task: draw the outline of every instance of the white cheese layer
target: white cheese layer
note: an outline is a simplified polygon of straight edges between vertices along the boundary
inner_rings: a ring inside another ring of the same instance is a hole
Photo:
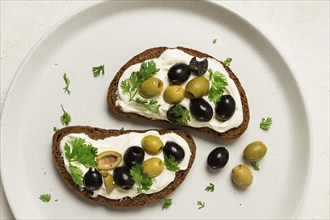
[[[166,103],[163,98],[163,92],[170,84],[167,74],[171,66],[178,63],[184,63],[189,65],[189,61],[194,57],[178,49],[167,49],[161,54],[159,58],[152,59],[160,70],[155,76],[163,81],[164,89],[160,95],[151,99],[157,100],[160,105],[159,113],[153,113],[151,112],[141,105],[134,102],[129,102],[129,95],[124,93],[120,87],[120,83],[124,80],[128,79],[133,71],[139,71],[141,63],[130,66],[123,74],[119,80],[118,89],[118,97],[116,102],[116,106],[120,106],[121,110],[127,113],[135,113],[153,119],[158,119],[167,120],[166,113],[171,106],[171,104]],[[208,68],[221,73],[226,76],[228,83],[224,94],[230,94],[234,99],[236,103],[236,109],[232,117],[226,121],[221,121],[216,118],[215,114],[211,120],[207,122],[201,122],[196,120],[191,116],[187,126],[196,127],[207,127],[219,132],[225,132],[232,128],[238,127],[243,121],[243,110],[239,92],[233,80],[229,76],[227,72],[221,64],[216,59],[207,58],[208,62]],[[180,104],[189,109],[189,104],[190,102],[188,98],[184,98]],[[185,83],[181,84],[182,88],[185,89],[186,84],[194,77],[193,73]],[[213,112],[215,113],[215,103],[209,102],[213,109]],[[203,76],[209,79],[209,72],[207,71]],[[136,97],[142,97],[137,92]],[[205,96],[204,99],[208,101],[207,96]]]
[[[69,161],[65,157],[64,145],[67,143],[71,146],[69,143],[73,140],[79,138],[85,139],[85,144],[90,144],[94,147],[98,149],[98,154],[110,150],[116,151],[123,156],[127,148],[134,146],[141,146],[141,142],[142,138],[148,135],[154,135],[160,138],[164,144],[168,141],[172,141],[176,143],[182,147],[185,153],[185,157],[179,164],[180,170],[186,170],[188,166],[191,154],[189,146],[185,140],[180,136],[174,133],[169,133],[161,135],[156,131],[149,131],[145,133],[139,133],[133,132],[114,137],[109,137],[104,139],[94,140],[90,138],[86,134],[80,133],[75,133],[69,134],[62,139],[60,143],[60,148],[66,169],[70,173],[69,165]],[[160,191],[174,181],[175,177],[175,172],[169,171],[164,168],[164,171],[158,176],[152,179],[153,183],[150,189],[146,191],[142,191],[142,193],[147,194],[151,194]],[[138,195],[138,193],[136,189],[138,185],[134,185],[132,189],[128,190],[122,190],[120,187],[116,186],[113,191],[109,194],[107,194],[104,182],[102,186],[98,191],[94,191],[93,197],[100,195],[107,198],[112,199],[121,199],[125,197],[134,197]],[[144,161],[152,157],[157,157],[164,161],[164,155],[162,151],[159,155],[148,155],[146,152]],[[71,163],[78,167],[83,171],[83,175],[89,170],[82,164],[75,162]],[[125,165],[123,159],[119,166]],[[109,170],[110,173],[113,174],[113,170]]]

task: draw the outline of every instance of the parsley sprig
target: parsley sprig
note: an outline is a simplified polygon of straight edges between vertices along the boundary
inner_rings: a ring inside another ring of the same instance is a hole
[[[104,67],[104,65],[99,65],[101,66],[97,66],[92,68],[93,76],[96,77],[100,76],[102,74],[103,76],[105,72]]]
[[[62,104],[61,105],[61,109],[62,107],[63,114],[60,118],[62,125],[66,125],[67,126],[71,121],[71,117],[69,113],[65,111],[65,110]]]
[[[159,112],[159,106],[157,101],[155,100],[150,100],[149,102],[143,99],[139,98],[134,98],[137,93],[139,90],[142,83],[149,78],[156,74],[159,70],[156,66],[156,64],[154,61],[142,62],[141,66],[139,71],[135,71],[131,73],[130,78],[121,82],[120,86],[123,92],[129,94],[129,101],[134,101],[137,103],[142,105],[152,112],[157,113]]]
[[[260,170],[259,165],[259,163],[255,161],[252,161],[251,164],[254,170],[259,171]]]
[[[221,73],[219,71],[213,72],[213,70],[212,69],[208,69],[208,71],[210,74],[210,79],[212,84],[208,92],[208,99],[212,102],[219,102],[223,93],[224,93],[225,89],[225,88],[228,84],[226,76],[225,76]]]
[[[178,163],[172,155],[171,155],[168,157],[164,156],[164,164],[167,170],[175,172],[180,170],[179,165],[178,167]]]
[[[41,194],[39,197],[39,199],[43,202],[49,202],[51,199],[51,194]]]
[[[214,190],[214,184],[210,183],[209,184],[205,189],[205,191],[209,192],[213,192]]]
[[[63,78],[64,81],[66,85],[63,89],[64,91],[65,92],[70,95],[71,93],[71,91],[69,89],[70,84],[70,80],[67,75],[68,74],[64,73]]]
[[[165,198],[163,201],[162,211],[163,210],[166,208],[170,207],[172,204],[172,199],[168,198]]]
[[[143,189],[145,191],[149,190],[153,183],[152,180],[147,174],[143,173],[142,166],[139,164],[138,164],[134,166],[130,169],[130,174],[135,182],[136,183],[138,184],[138,188],[137,189],[138,193],[141,193]]]
[[[205,202],[199,201],[197,201],[197,205],[199,206],[198,209],[201,209],[205,207]]]
[[[272,118],[268,117],[265,119],[266,118],[262,118],[262,121],[260,123],[260,128],[264,130],[269,130],[272,124]]]
[[[190,114],[188,109],[179,104],[176,104],[172,110],[171,109],[171,114],[173,114],[176,119],[176,124],[179,126],[183,126],[187,125],[190,120]]]
[[[83,175],[83,174],[82,170],[78,167],[72,164],[72,162],[78,162],[82,164],[87,168],[96,167],[96,162],[97,148],[94,147],[90,144],[86,144],[84,139],[81,138],[75,139],[70,142],[71,148],[68,143],[65,143],[64,147],[65,155],[69,162],[69,167],[72,178],[75,183],[80,186],[82,185]]]
[[[231,62],[232,62],[232,58],[228,57],[224,62],[224,63],[226,66],[230,66]]]

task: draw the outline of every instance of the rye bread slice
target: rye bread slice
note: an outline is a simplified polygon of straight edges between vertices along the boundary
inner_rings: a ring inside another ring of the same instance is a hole
[[[156,130],[161,134],[174,133],[182,137],[188,144],[190,148],[191,155],[187,169],[176,172],[175,180],[162,190],[156,193],[150,194],[141,194],[133,198],[126,197],[120,200],[113,200],[100,196],[93,198],[88,190],[81,190],[73,181],[70,174],[66,169],[64,164],[64,160],[61,154],[60,147],[60,143],[63,138],[67,135],[71,133],[84,133],[94,140],[99,139],[104,139],[111,136],[118,136],[122,134],[126,134],[132,132],[144,133],[148,130],[124,130],[126,131],[118,130],[109,130],[87,126],[70,126],[61,129],[55,132],[53,136],[52,143],[52,155],[55,166],[59,173],[59,174],[66,184],[68,186],[77,194],[81,197],[88,200],[106,205],[110,207],[126,208],[129,207],[139,207],[145,204],[155,202],[165,198],[171,193],[183,182],[189,171],[192,165],[195,158],[195,154],[196,148],[194,141],[191,136],[182,130]]]
[[[235,83],[239,91],[243,109],[243,122],[238,127],[234,128],[222,133],[216,131],[207,127],[197,128],[189,127],[199,131],[204,134],[214,137],[221,140],[232,140],[236,139],[242,135],[247,129],[250,118],[248,102],[247,97],[243,88],[239,80],[236,76],[231,69],[222,62],[211,56],[205,53],[195,50],[179,46],[175,48],[181,50],[190,55],[200,58],[204,57],[208,58],[212,58],[216,60],[223,65],[229,76]],[[118,86],[121,75],[122,76],[126,69],[135,64],[140,63],[146,60],[151,59],[158,58],[169,47],[157,47],[148,49],[132,58],[123,66],[119,70],[114,77],[108,89],[107,100],[108,108],[118,115],[135,119],[144,119],[151,120],[151,119],[141,115],[133,113],[129,113],[123,112],[119,106],[116,106],[116,102],[118,94]],[[161,121],[165,121],[169,123],[172,123],[166,120],[156,119],[154,120]]]

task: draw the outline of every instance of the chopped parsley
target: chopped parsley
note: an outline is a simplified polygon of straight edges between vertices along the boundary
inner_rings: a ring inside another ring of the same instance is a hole
[[[208,92],[208,97],[209,101],[214,102],[216,102],[215,103],[220,101],[221,97],[225,90],[225,88],[228,84],[226,76],[219,72],[220,71],[213,72],[213,70],[212,69],[208,69],[208,71],[210,74],[210,79],[212,84]]]
[[[67,126],[71,121],[71,117],[69,113],[65,111],[64,107],[63,106],[62,104],[61,106],[63,113],[63,114],[60,118],[62,125],[66,125]]]
[[[137,189],[138,193],[141,193],[143,189],[145,191],[149,190],[153,183],[152,180],[147,174],[143,173],[142,168],[143,167],[139,164],[135,165],[130,169],[130,174],[135,182],[136,183],[138,184],[138,188]]]
[[[172,204],[172,199],[168,198],[165,198],[163,201],[162,211],[163,210],[166,208],[170,207]]]
[[[70,95],[71,93],[71,91],[69,89],[70,81],[66,73],[64,73],[63,78],[64,81],[66,85],[63,89],[64,91],[64,93],[66,93]]]
[[[269,130],[272,124],[272,118],[268,117],[265,119],[266,118],[262,118],[262,121],[260,123],[260,128],[264,130]]]
[[[214,38],[212,42],[214,45],[217,41],[216,37],[215,40]]]
[[[146,108],[151,112],[155,113],[159,113],[159,109],[160,105],[159,105],[157,100],[149,100],[149,101],[138,97],[134,99],[135,102],[142,105]]]
[[[58,128],[54,126],[53,129],[54,133],[55,132],[59,129]]]
[[[213,192],[214,190],[214,184],[210,183],[209,184],[205,189],[205,191],[209,192]]]
[[[167,170],[175,172],[180,170],[179,165],[178,167],[178,163],[172,155],[171,155],[168,157],[164,156],[164,164]]]
[[[251,164],[254,170],[259,171],[260,170],[259,165],[259,163],[255,161],[252,161]]]
[[[198,209],[201,209],[205,207],[205,202],[199,201],[197,201],[197,205],[199,206]]]
[[[190,114],[188,109],[179,104],[175,105],[173,109],[172,109],[170,113],[176,118],[176,124],[179,126],[183,126],[187,125],[190,120]]]
[[[96,77],[100,76],[102,74],[103,76],[105,72],[104,67],[104,65],[99,65],[101,66],[97,66],[92,68],[93,76]]]
[[[224,62],[224,63],[226,66],[230,66],[231,62],[232,62],[232,58],[228,57]]]
[[[41,194],[39,197],[39,199],[43,202],[49,202],[51,199],[51,194]]]

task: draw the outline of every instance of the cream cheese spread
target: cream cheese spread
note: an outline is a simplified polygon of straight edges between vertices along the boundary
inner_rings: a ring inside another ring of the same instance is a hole
[[[180,170],[186,170],[188,166],[191,154],[189,146],[187,142],[180,136],[174,133],[168,133],[161,135],[156,131],[149,131],[145,133],[130,132],[132,133],[123,134],[115,137],[107,137],[109,138],[95,140],[90,138],[86,134],[82,133],[74,133],[66,135],[60,142],[60,148],[66,169],[70,173],[69,165],[69,161],[65,158],[65,154],[64,147],[65,143],[70,143],[72,140],[80,138],[85,139],[85,144],[90,144],[94,147],[98,149],[98,154],[110,150],[116,151],[123,156],[127,148],[134,146],[141,146],[141,142],[142,138],[148,135],[154,135],[160,138],[164,144],[168,141],[172,141],[176,143],[182,147],[185,153],[185,157],[183,159],[179,164]],[[158,176],[152,179],[153,183],[150,189],[146,191],[141,192],[145,194],[150,194],[155,193],[160,191],[174,181],[175,177],[175,172],[170,171],[165,168],[162,173]],[[111,199],[121,199],[125,197],[130,197],[132,198],[140,194],[136,190],[137,186],[135,185],[129,190],[123,190],[119,187],[115,187],[113,191],[109,195],[106,191],[105,184],[103,183],[102,187],[93,193],[92,197],[96,197],[99,195]],[[157,157],[164,161],[164,155],[162,151],[159,155],[150,155],[146,153],[144,161],[152,157]],[[76,162],[72,162],[72,165],[79,167],[83,171],[83,175],[89,170],[82,164]],[[124,166],[124,161],[120,162],[119,166]],[[110,173],[113,174],[113,170],[109,170]]]
[[[232,117],[226,121],[219,121],[214,114],[210,121],[206,122],[200,122],[191,117],[187,125],[193,127],[207,127],[219,132],[225,132],[232,128],[238,127],[243,121],[243,109],[239,92],[234,81],[229,76],[223,65],[216,60],[211,58],[207,58],[208,62],[208,68],[214,71],[218,71],[225,75],[228,81],[228,85],[225,90],[224,94],[228,94],[232,96],[236,103],[236,108]],[[120,83],[118,85],[118,97],[116,103],[121,109],[123,111],[127,113],[134,113],[153,119],[168,120],[166,116],[167,111],[171,106],[171,104],[166,103],[163,98],[163,91],[159,96],[151,98],[158,101],[160,106],[159,113],[155,113],[151,112],[141,105],[134,102],[129,102],[129,95],[124,93],[120,87]],[[160,70],[155,76],[163,81],[164,86],[164,90],[170,85],[167,74],[171,66],[178,63],[183,63],[188,64],[193,57],[190,55],[178,49],[166,49],[158,58],[152,59]],[[130,66],[124,73],[118,82],[128,79],[133,71],[139,71],[141,63]],[[189,98],[184,98],[180,104],[189,109]],[[189,79],[185,83],[181,84],[182,88],[184,89],[187,83],[195,76],[191,75]],[[204,75],[208,80],[210,78],[208,70]],[[209,102],[214,111],[215,108],[215,103]],[[136,97],[142,97],[137,92]],[[206,100],[207,100],[207,97],[202,97]],[[146,60],[147,62],[151,60]]]

